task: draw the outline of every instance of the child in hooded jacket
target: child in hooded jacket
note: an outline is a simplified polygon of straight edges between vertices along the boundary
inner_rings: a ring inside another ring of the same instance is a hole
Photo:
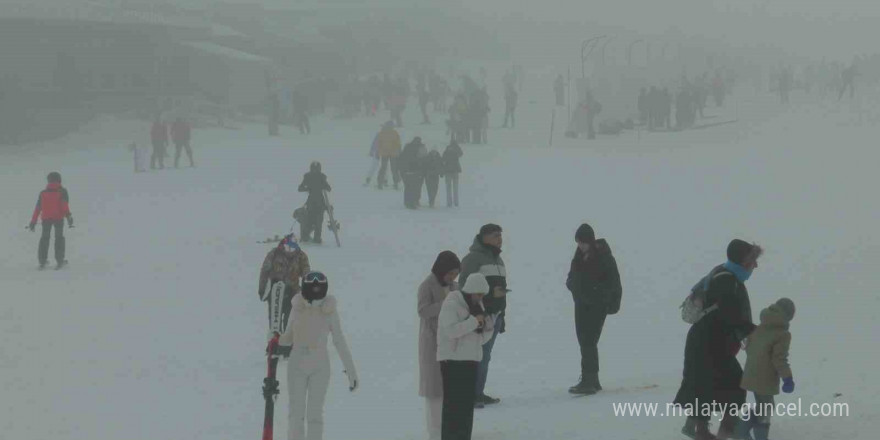
[[[774,405],[774,396],[780,392],[779,384],[781,379],[783,392],[790,393],[794,391],[793,375],[788,360],[791,337],[789,325],[795,314],[795,305],[791,299],[782,298],[762,311],[760,315],[760,325],[748,336],[746,348],[747,358],[741,382],[741,388],[753,392],[757,405],[756,410],[746,419],[739,420],[734,438],[761,440],[768,440],[771,413]]]

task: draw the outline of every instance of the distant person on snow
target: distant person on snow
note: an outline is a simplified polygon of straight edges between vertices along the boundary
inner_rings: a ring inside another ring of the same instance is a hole
[[[290,314],[292,297],[300,292],[300,279],[310,271],[310,266],[308,256],[300,247],[293,234],[289,234],[274,248],[267,254],[261,267],[258,288],[258,297],[269,304],[269,317],[271,321],[271,306],[267,284],[272,285],[280,281],[285,283],[285,287],[281,310],[282,326],[281,331],[284,332]]]
[[[376,173],[379,168],[381,161],[379,153],[379,145],[381,131],[375,135],[370,147],[369,153],[370,161],[370,167],[367,176],[365,180],[364,187],[369,187],[371,182],[372,176]]]
[[[53,227],[55,231],[54,250],[57,268],[61,268],[67,263],[65,259],[65,238],[63,234],[64,219],[66,218],[69,227],[73,228],[73,218],[69,208],[69,198],[68,191],[61,184],[61,175],[57,172],[52,172],[47,175],[48,185],[39,195],[28,229],[33,233],[38,219],[42,218],[42,234],[39,242],[38,253],[39,268],[43,269],[47,265],[49,244]]]
[[[748,419],[740,418],[733,438],[748,439],[753,435],[754,440],[768,440],[771,415],[775,407],[774,396],[780,393],[779,384],[781,379],[783,393],[793,393],[795,386],[793,376],[788,360],[791,337],[789,325],[795,315],[795,306],[792,300],[784,297],[762,311],[760,315],[760,323],[747,339],[745,349],[747,356],[740,388],[753,392],[757,406]]]
[[[471,276],[477,274],[482,275],[488,283],[490,288],[483,300],[483,304],[487,317],[491,317],[494,327],[493,333],[489,339],[484,345],[477,376],[475,407],[482,408],[486,405],[499,403],[500,399],[486,395],[484,391],[487,380],[492,351],[498,334],[504,333],[506,324],[505,319],[507,288],[506,270],[504,262],[500,256],[503,239],[501,226],[494,224],[487,224],[481,227],[470,248],[468,253],[462,261],[462,270],[460,276],[460,283],[467,285]]]
[[[299,192],[308,192],[308,198],[306,204],[306,218],[304,222],[301,222],[301,242],[307,242],[311,241],[317,244],[321,244],[322,227],[324,216],[324,212],[327,208],[326,200],[324,196],[324,191],[331,191],[326,175],[322,173],[320,163],[316,161],[311,163],[309,172],[305,174],[303,180],[298,189]]]
[[[377,180],[379,190],[388,185],[387,176],[389,165],[394,189],[398,189],[401,178],[399,167],[399,157],[401,153],[401,142],[400,135],[394,127],[394,121],[388,121],[383,126],[376,139],[378,153],[381,163]]]
[[[508,128],[508,121],[510,121],[510,127],[515,129],[515,113],[517,104],[518,94],[514,86],[510,85],[505,88],[505,118],[502,128]]]
[[[279,338],[279,347],[290,347],[287,381],[290,400],[289,407],[289,440],[322,440],[324,431],[323,410],[331,373],[327,344],[330,336],[343,365],[349,384],[349,391],[354,392],[358,387],[358,377],[351,353],[342,329],[338,309],[338,300],[332,295],[328,295],[328,279],[322,272],[310,272],[303,277],[301,294],[293,296],[292,310],[286,330]]]
[[[407,209],[418,209],[426,174],[425,165],[425,159],[427,155],[427,150],[420,137],[415,137],[411,142],[407,144],[399,158],[399,167],[404,185],[404,204]]]
[[[436,197],[438,192],[440,179],[444,172],[444,164],[441,154],[436,150],[431,150],[425,158],[425,178],[430,207],[434,209]]]
[[[188,121],[181,117],[179,117],[171,124],[171,138],[175,145],[175,153],[174,164],[175,168],[178,168],[182,148],[185,150],[190,162],[190,167],[194,167],[193,153],[190,145],[191,139],[191,127]]]
[[[581,355],[581,375],[579,383],[569,389],[571,394],[588,395],[595,394],[602,389],[598,376],[599,368],[598,343],[607,315],[615,314],[619,311],[622,293],[621,281],[617,265],[606,240],[602,239],[597,240],[591,226],[585,223],[576,230],[575,239],[577,245],[565,285],[571,293],[574,301],[576,333]]]
[[[459,207],[459,176],[462,170],[460,162],[463,152],[461,148],[455,140],[452,140],[445,150],[442,157],[444,169],[443,170],[445,181],[447,200],[447,207]]]
[[[169,142],[168,135],[168,129],[165,123],[158,116],[154,121],[151,128],[151,141],[153,148],[153,153],[151,158],[150,169],[156,169],[158,164],[158,169],[164,169],[164,159],[167,153],[166,150]]]

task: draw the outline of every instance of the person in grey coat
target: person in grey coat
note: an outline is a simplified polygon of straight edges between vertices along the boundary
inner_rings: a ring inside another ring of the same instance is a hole
[[[450,251],[443,251],[437,257],[430,274],[419,287],[417,311],[420,318],[419,343],[419,395],[426,400],[426,416],[428,436],[429,440],[441,440],[441,432],[443,397],[443,385],[440,364],[437,360],[437,333],[438,319],[442,304],[449,292],[458,290],[458,285],[455,281],[460,271],[460,262],[456,254]]]

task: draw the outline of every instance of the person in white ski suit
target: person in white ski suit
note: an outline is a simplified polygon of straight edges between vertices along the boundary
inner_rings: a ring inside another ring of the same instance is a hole
[[[352,392],[358,387],[358,378],[349,348],[343,333],[337,309],[337,301],[335,297],[327,294],[328,284],[326,276],[320,272],[311,272],[303,278],[301,293],[292,299],[292,311],[286,331],[279,337],[279,346],[291,347],[288,363],[288,388],[290,399],[288,440],[321,440],[323,436],[323,407],[329,384],[331,370],[327,347],[328,335],[332,335],[333,343],[343,363],[349,382],[349,387]]]

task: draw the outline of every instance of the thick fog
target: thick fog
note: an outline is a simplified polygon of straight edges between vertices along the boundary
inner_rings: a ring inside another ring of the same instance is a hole
[[[0,399],[0,440],[235,439],[341,440],[728,439],[782,440],[875,439],[880,409],[876,347],[880,253],[877,137],[880,113],[880,5],[860,0],[444,0],[1,0],[0,5]],[[798,410],[759,416],[757,404],[772,403]]]

